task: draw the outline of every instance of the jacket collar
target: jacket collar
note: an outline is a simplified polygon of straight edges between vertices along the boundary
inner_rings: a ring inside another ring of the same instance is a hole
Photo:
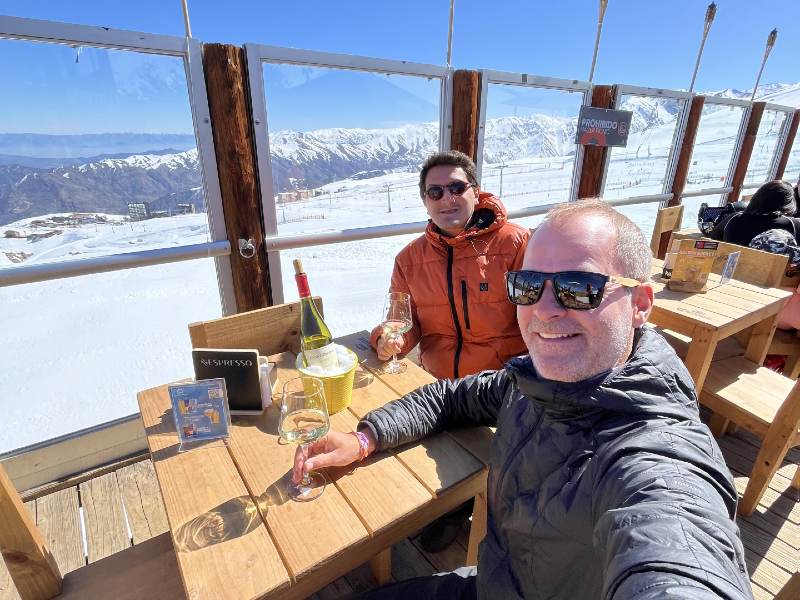
[[[650,328],[641,328],[635,332],[633,349],[626,363],[581,382],[561,382],[544,379],[538,375],[529,356],[514,358],[505,366],[521,394],[543,408],[546,412],[568,416],[575,416],[599,410],[632,414],[647,414],[697,420],[697,405],[694,384],[684,365],[660,334]]]
[[[502,227],[507,222],[507,214],[505,208],[500,199],[487,192],[481,192],[473,214],[465,229],[456,236],[450,237],[443,235],[435,224],[430,219],[425,233],[427,239],[436,246],[443,248],[447,246],[459,246],[467,243],[470,239],[488,234]]]

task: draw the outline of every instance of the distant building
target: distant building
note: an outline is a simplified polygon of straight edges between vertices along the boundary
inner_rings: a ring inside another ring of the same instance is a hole
[[[188,214],[195,214],[195,207],[193,203],[178,203],[176,209],[175,214],[179,215]]]
[[[128,210],[130,218],[135,221],[148,219],[153,217],[150,206],[150,202],[144,201],[142,202],[128,203]]]
[[[278,204],[282,204],[296,202],[305,199],[307,199],[315,195],[313,191],[305,189],[300,190],[296,190],[278,193],[275,197],[275,199]]]

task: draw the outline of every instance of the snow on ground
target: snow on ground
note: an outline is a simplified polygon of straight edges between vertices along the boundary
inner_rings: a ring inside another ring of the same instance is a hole
[[[221,312],[213,259],[191,261],[25,285],[0,288],[2,327],[0,386],[0,453],[135,413],[137,390],[192,375],[187,323],[219,316]],[[205,213],[131,222],[114,215],[48,215],[0,227],[0,268],[205,242],[209,239]],[[336,336],[371,327],[378,322],[396,253],[415,236],[409,235],[292,250],[281,252],[282,276],[287,302],[297,298],[290,259],[299,257],[308,271],[312,292],[322,296],[329,326]],[[316,197],[277,206],[278,228],[281,235],[317,232],[427,220],[419,195],[417,173],[392,173],[367,179],[351,179],[324,185]],[[566,200],[571,185],[573,156],[561,156],[483,165],[483,188],[502,196],[509,210]],[[632,134],[627,148],[613,150],[605,195],[610,198],[661,193],[668,149],[672,143],[674,122]],[[742,113],[735,111],[708,111],[706,129],[702,122],[688,183],[696,189],[722,186]],[[621,207],[650,238],[658,204]],[[699,202],[718,203],[719,196],[687,200],[683,226],[694,226]],[[542,217],[519,220],[525,226],[534,226]]]

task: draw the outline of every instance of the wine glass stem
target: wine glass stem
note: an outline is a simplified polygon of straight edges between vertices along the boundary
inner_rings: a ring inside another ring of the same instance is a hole
[[[392,365],[396,365],[397,363],[397,353],[393,353],[392,358]]]
[[[309,474],[307,468],[304,468],[303,473],[303,477],[300,485],[306,486],[310,486]],[[306,443],[301,444],[303,455],[307,460],[308,456],[308,444]]]

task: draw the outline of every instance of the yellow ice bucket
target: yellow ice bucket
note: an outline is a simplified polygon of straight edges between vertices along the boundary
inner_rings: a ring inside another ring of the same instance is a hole
[[[346,371],[335,375],[322,375],[309,370],[303,367],[303,362],[302,353],[298,354],[296,361],[296,368],[303,375],[314,377],[322,381],[323,383],[325,398],[329,414],[334,414],[346,408],[351,402],[356,367],[358,366],[358,359],[354,352],[349,349],[345,348],[353,363],[351,367]]]

